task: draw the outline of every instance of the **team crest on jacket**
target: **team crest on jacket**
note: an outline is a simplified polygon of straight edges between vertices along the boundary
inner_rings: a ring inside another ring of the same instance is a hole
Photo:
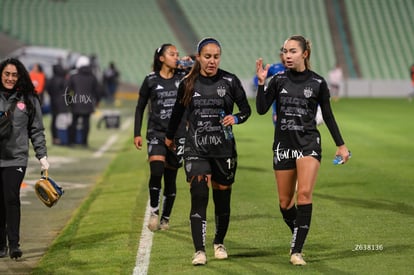
[[[310,98],[312,96],[313,92],[312,88],[310,87],[305,87],[304,92],[305,99],[306,98]]]
[[[217,89],[217,93],[220,97],[224,97],[226,93],[226,91],[225,87],[221,86],[220,85]]]
[[[192,166],[191,162],[187,162],[185,165],[185,168],[187,172],[190,172],[192,168]]]
[[[17,106],[19,110],[23,111],[24,110],[26,106],[24,102],[19,101],[16,106]]]

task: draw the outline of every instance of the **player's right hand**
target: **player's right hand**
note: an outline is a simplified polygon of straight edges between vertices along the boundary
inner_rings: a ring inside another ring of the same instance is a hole
[[[138,136],[134,137],[134,144],[137,149],[140,150],[142,149],[142,138],[141,136]]]
[[[269,67],[270,69],[270,64],[267,64],[264,68],[263,65],[263,60],[264,59],[260,58],[256,60],[256,73],[258,80],[258,85],[264,85],[265,83],[266,78],[268,73]]]

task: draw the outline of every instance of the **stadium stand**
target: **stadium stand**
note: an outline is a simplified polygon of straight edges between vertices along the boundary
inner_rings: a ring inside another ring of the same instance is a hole
[[[334,63],[334,50],[332,46],[331,39],[326,17],[320,15],[320,11],[324,11],[324,0],[310,1],[294,0],[290,1],[276,0],[262,0],[258,1],[244,0],[229,0],[225,1],[211,0],[206,3],[200,0],[177,0],[181,7],[187,15],[189,20],[200,37],[213,36],[221,41],[223,49],[222,67],[237,74],[242,78],[247,78],[253,76],[255,69],[255,60],[262,56],[265,62],[270,63],[279,61],[278,50],[285,39],[292,34],[302,34],[310,38],[315,48],[312,55],[315,70],[325,74]],[[206,7],[210,9],[207,13]]]
[[[115,61],[122,72],[122,80],[139,85],[150,69],[154,49],[164,42],[171,42],[177,45],[182,55],[191,53],[182,51],[181,45],[157,2],[144,0],[123,0],[116,3],[116,10],[112,0],[87,1],[79,0],[53,1],[47,0],[26,1],[0,0],[0,30],[28,44],[67,48],[77,52],[95,54],[99,57],[101,66],[105,66],[111,61]],[[313,44],[312,61],[313,69],[324,76],[335,63],[335,49],[332,42],[332,35],[326,14],[326,1],[344,1],[342,0],[287,1],[281,0],[175,0],[188,19],[197,37],[213,36],[220,40],[223,46],[222,68],[233,72],[243,79],[251,79],[254,74],[256,57],[262,57],[266,63],[278,62],[278,50],[284,39],[293,34],[302,34],[311,39]],[[345,4],[356,52],[363,79],[408,79],[407,67],[414,61],[412,27],[414,23],[414,2],[410,0],[389,1],[385,0],[346,0]]]
[[[121,72],[122,80],[131,83],[140,84],[144,77],[150,70],[154,50],[163,43],[170,42],[180,45],[171,31],[155,1],[145,1],[123,0],[121,6],[118,2],[114,10],[114,2],[110,0],[91,1],[73,0],[55,2],[46,0],[26,1],[0,0],[1,30],[23,41],[27,44],[67,48],[77,52],[88,54],[96,54],[99,58],[101,66],[106,66],[111,61],[115,61]]]
[[[364,1],[354,0],[345,1],[357,54],[362,71],[363,78],[368,79],[407,79],[409,74],[408,69],[414,60],[414,53],[413,49],[414,41],[413,31],[414,21],[414,2],[411,0],[399,0],[395,1],[381,0],[366,0]]]

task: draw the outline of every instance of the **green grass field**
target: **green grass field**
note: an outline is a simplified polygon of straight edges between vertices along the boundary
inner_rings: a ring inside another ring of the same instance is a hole
[[[255,102],[251,101],[253,113],[250,119],[244,124],[236,126],[234,130],[239,154],[239,167],[233,189],[231,223],[225,242],[230,258],[224,261],[215,260],[213,256],[214,210],[211,197],[208,212],[207,239],[207,266],[191,266],[193,250],[188,217],[190,204],[189,191],[182,168],[179,173],[176,203],[171,217],[170,230],[154,232],[148,274],[398,274],[409,274],[414,271],[414,265],[410,258],[414,252],[412,230],[414,219],[413,187],[414,147],[413,143],[414,131],[411,120],[414,116],[414,104],[404,99],[342,99],[333,105],[334,112],[347,146],[352,152],[352,159],[346,165],[334,166],[332,161],[336,148],[325,126],[321,126],[323,149],[323,160],[314,194],[314,209],[311,228],[304,250],[307,267],[293,267],[289,263],[290,232],[281,218],[272,168],[272,150],[273,128],[270,114],[260,117],[255,111]],[[131,136],[95,185],[92,191],[42,259],[32,274],[132,274],[134,267],[148,196],[147,186],[149,171],[145,150],[139,152],[132,146],[132,128]]]

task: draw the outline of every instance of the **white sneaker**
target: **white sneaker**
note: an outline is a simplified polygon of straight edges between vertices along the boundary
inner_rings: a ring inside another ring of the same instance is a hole
[[[199,250],[199,251],[196,252],[193,257],[192,262],[193,265],[205,265],[207,261],[206,255],[204,251]]]
[[[228,257],[227,251],[224,245],[222,244],[214,244],[214,254],[216,259],[227,259]]]
[[[154,213],[151,213],[151,215],[148,222],[148,229],[152,231],[154,231],[158,230],[158,215]]]
[[[161,219],[159,227],[160,230],[168,230],[169,228],[169,221],[165,219]]]
[[[292,249],[290,249],[289,252],[289,257],[292,253]],[[302,257],[306,256],[305,255],[305,253],[301,252]]]
[[[292,254],[290,259],[290,263],[297,266],[301,266],[306,265],[306,263],[303,259],[303,257],[301,253],[295,253],[293,254]]]

